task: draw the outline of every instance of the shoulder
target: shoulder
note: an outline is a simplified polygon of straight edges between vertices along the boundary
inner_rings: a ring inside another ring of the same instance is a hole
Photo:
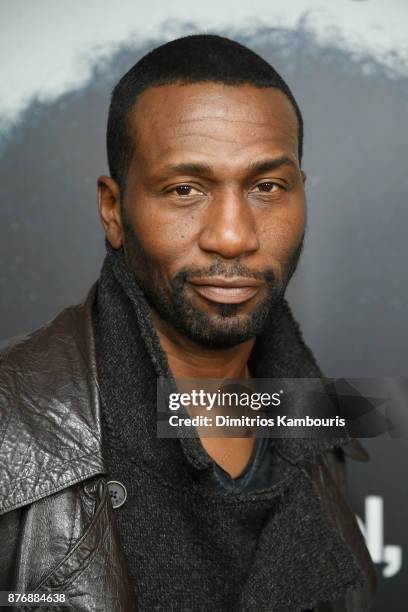
[[[16,336],[0,342],[0,364],[2,372],[10,366],[16,367],[20,364],[36,366],[32,359],[44,357],[54,350],[60,353],[63,349],[64,341],[70,339],[74,341],[81,337],[86,328],[87,320],[91,315],[91,308],[95,295],[97,282],[95,282],[89,290],[85,299],[80,303],[68,306],[47,323],[40,327],[26,334]]]
[[[9,340],[0,352],[0,441],[4,436],[4,429],[15,416],[27,417],[38,412],[43,401],[58,397],[62,384],[68,378],[79,381],[79,362],[82,355],[86,358],[86,353],[89,348],[90,323],[86,316],[94,290],[94,285],[89,292],[85,301],[79,304],[66,307],[53,319],[41,327],[23,336],[19,336]],[[67,389],[63,391],[66,396]]]

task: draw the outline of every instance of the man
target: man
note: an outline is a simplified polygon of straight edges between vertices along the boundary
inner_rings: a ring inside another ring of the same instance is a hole
[[[320,378],[321,374],[283,295],[300,256],[306,223],[305,175],[301,167],[303,131],[301,111],[288,87],[272,67],[247,48],[220,36],[198,35],[175,40],[152,51],[128,71],[114,89],[108,119],[107,144],[110,175],[98,179],[99,207],[108,249],[99,279],[91,288],[84,303],[67,308],[54,320],[3,351],[0,378],[0,404],[2,412],[0,588],[49,594],[64,593],[74,610],[169,610],[186,611],[369,610],[374,588],[374,571],[361,534],[344,496],[344,450],[364,459],[363,450],[348,441],[262,440],[251,437],[158,438],[156,431],[156,379]]]

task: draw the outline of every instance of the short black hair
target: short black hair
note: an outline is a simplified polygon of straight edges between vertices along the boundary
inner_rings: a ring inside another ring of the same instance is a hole
[[[125,187],[126,177],[133,153],[133,145],[129,123],[130,112],[139,94],[149,87],[174,83],[184,83],[216,82],[228,85],[238,85],[249,84],[262,88],[272,87],[284,93],[293,105],[298,121],[298,156],[301,163],[303,148],[303,121],[301,112],[296,101],[287,84],[273,67],[256,53],[238,42],[218,35],[206,34],[197,34],[176,39],[154,49],[141,58],[119,81],[113,89],[109,111],[107,129],[107,153],[110,175],[119,185],[122,191]]]

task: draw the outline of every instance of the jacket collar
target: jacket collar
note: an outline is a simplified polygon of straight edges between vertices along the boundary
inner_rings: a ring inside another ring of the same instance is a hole
[[[65,308],[54,320],[8,347],[0,356],[0,514],[32,502],[92,476],[106,471],[102,454],[100,409],[91,314],[97,283],[93,283],[83,303]]]

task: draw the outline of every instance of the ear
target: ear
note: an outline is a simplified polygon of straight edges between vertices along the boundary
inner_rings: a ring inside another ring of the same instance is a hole
[[[106,237],[113,248],[118,249],[123,245],[123,236],[121,219],[120,200],[120,189],[118,184],[111,177],[105,176],[100,176],[97,181],[98,189],[98,202],[99,214],[105,231]]]

